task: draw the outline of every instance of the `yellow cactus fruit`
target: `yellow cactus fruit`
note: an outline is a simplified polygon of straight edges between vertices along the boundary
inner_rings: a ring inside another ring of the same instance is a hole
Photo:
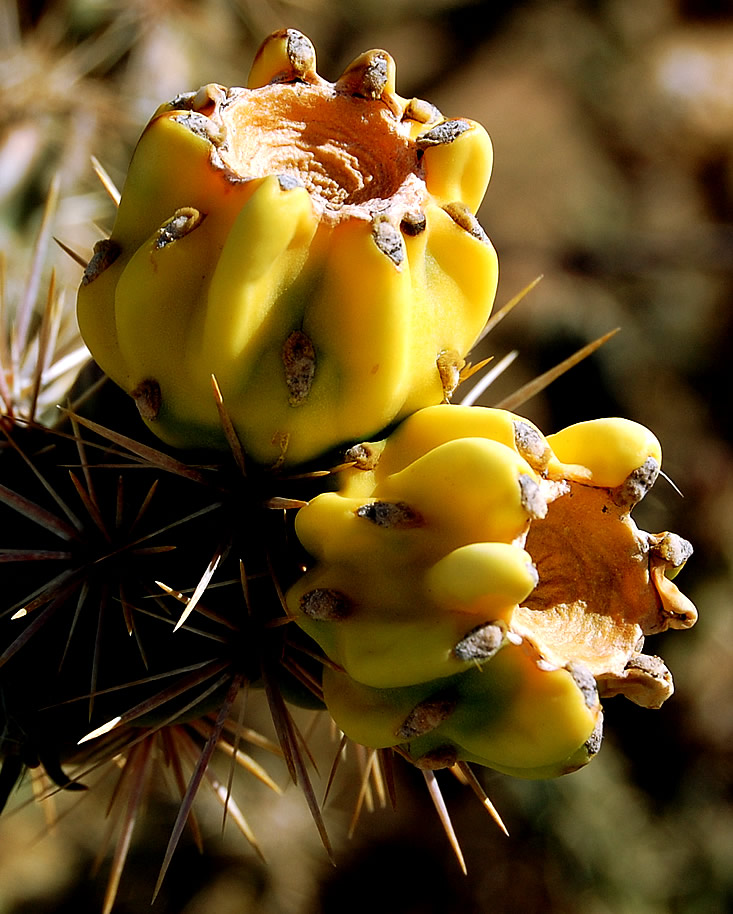
[[[576,769],[591,759],[600,745],[601,712],[598,697],[622,694],[643,706],[658,707],[672,691],[672,678],[660,659],[641,652],[645,635],[694,625],[697,611],[671,580],[692,552],[688,542],[671,533],[649,534],[637,529],[630,512],[656,480],[662,460],[659,442],[646,428],[624,419],[603,419],[579,424],[547,437],[524,418],[499,409],[438,405],[411,415],[383,442],[350,449],[353,464],[341,472],[341,490],[317,496],[298,512],[295,531],[315,561],[286,596],[290,616],[319,644],[335,666],[324,672],[324,698],[338,724],[353,739],[375,747],[397,746],[418,765],[435,768],[458,760],[475,761],[522,777],[545,777]]]
[[[312,43],[297,31],[285,29],[268,38],[255,58],[247,89],[209,85],[160,107],[144,131],[133,157],[111,237],[98,243],[78,294],[78,317],[83,336],[101,369],[132,395],[145,422],[163,441],[178,447],[227,446],[210,380],[215,376],[233,426],[249,458],[263,464],[304,462],[332,448],[372,435],[418,409],[450,398],[463,360],[490,315],[497,282],[497,256],[475,217],[491,172],[492,150],[484,128],[466,118],[446,119],[430,104],[395,94],[395,62],[383,51],[368,51],[354,61],[334,84],[318,76]]]

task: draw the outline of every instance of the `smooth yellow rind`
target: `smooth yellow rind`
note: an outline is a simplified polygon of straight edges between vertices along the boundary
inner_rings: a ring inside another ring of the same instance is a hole
[[[521,500],[520,475],[536,481],[536,475],[527,462],[511,449],[497,442],[481,438],[462,438],[441,444],[379,484],[374,493],[384,497],[404,500],[423,515],[428,523],[439,525],[452,548],[474,542],[511,542],[523,533],[531,517]]]
[[[401,470],[433,448],[459,438],[469,437],[489,439],[516,450],[515,422],[519,421],[530,426],[542,437],[540,432],[527,420],[505,410],[483,407],[479,408],[456,405],[443,404],[418,410],[402,422],[389,438],[375,471],[376,480],[380,480]]]
[[[570,673],[565,669],[545,670],[519,647],[510,647],[499,652],[488,664],[466,674],[461,701],[442,727],[442,733],[472,755],[482,758],[489,767],[532,769],[563,762],[589,738],[596,724],[599,706],[590,708]],[[486,726],[480,724],[483,705],[501,695],[507,683],[511,683],[511,692],[504,713]]]
[[[471,126],[451,143],[433,146],[425,150],[423,160],[426,176],[426,183],[431,194],[445,204],[461,200],[475,213],[482,202],[491,174],[493,163],[493,148],[489,135],[483,127],[475,122],[461,118]]]
[[[516,606],[528,596],[537,584],[537,573],[530,556],[525,550],[510,544],[494,542],[480,542],[470,544],[453,550],[433,565],[426,573],[425,584],[432,599],[446,609],[479,616],[483,619],[497,619],[511,614]]]
[[[623,418],[605,418],[586,421],[569,426],[555,434],[547,436],[547,440],[558,460],[564,464],[579,464],[590,473],[590,483],[595,486],[616,487],[624,483],[628,476],[643,465],[648,458],[652,458],[661,466],[661,447],[656,437],[642,425]],[[561,472],[562,468],[551,465],[550,472]]]
[[[387,748],[397,745],[400,741],[397,732],[415,705],[425,694],[418,689],[400,689],[378,690],[363,686],[347,675],[324,667],[323,678],[324,700],[335,723],[348,737],[359,744],[374,748]]]

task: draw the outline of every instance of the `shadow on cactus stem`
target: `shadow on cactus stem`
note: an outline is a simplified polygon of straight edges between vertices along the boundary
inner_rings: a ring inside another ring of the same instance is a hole
[[[312,657],[299,658],[298,639],[271,622],[283,615],[279,596],[295,572],[283,566],[277,542],[290,534],[284,509],[303,500],[282,498],[266,505],[272,481],[244,478],[241,448],[218,466],[192,466],[120,431],[140,425],[133,405],[88,367],[68,394],[74,405],[49,427],[36,421],[59,416],[55,404],[88,354],[51,279],[40,321],[34,310],[58,189],[56,182],[50,192],[25,291],[11,323],[6,294],[2,298],[0,337],[2,417],[0,511],[3,529],[12,532],[14,546],[0,549],[4,588],[0,666],[3,725],[1,742],[0,805],[4,805],[25,768],[32,769],[34,792],[81,791],[100,766],[120,770],[109,821],[120,823],[104,911],[113,904],[137,816],[156,766],[169,769],[181,803],[161,871],[161,880],[186,822],[201,839],[191,807],[201,783],[207,783],[246,839],[260,852],[253,831],[231,795],[231,781],[220,783],[209,764],[214,752],[223,754],[277,792],[277,784],[242,747],[248,741],[285,757],[292,779],[303,786],[327,848],[328,843],[303,756],[302,741],[279,690],[302,693],[301,703],[319,704]],[[265,688],[282,748],[243,724],[245,700],[234,702],[252,684]],[[115,431],[105,429],[90,416],[115,414]],[[197,567],[201,577],[188,586]],[[227,414],[218,402],[225,428]]]
[[[299,736],[280,693],[280,682],[292,692],[315,690],[311,658],[297,662],[295,641],[271,621],[282,615],[279,593],[295,572],[283,566],[275,544],[290,532],[283,507],[302,500],[275,501],[276,511],[261,502],[259,483],[247,480],[233,460],[216,466],[192,466],[118,430],[138,422],[133,406],[88,368],[69,395],[76,405],[50,428],[35,421],[54,399],[55,382],[87,354],[79,339],[62,339],[59,300],[51,284],[40,323],[32,316],[41,258],[54,192],[51,196],[28,287],[11,327],[3,308],[2,390],[0,515],[3,529],[12,532],[13,546],[0,549],[4,589],[0,683],[3,716],[0,803],[4,805],[18,778],[30,767],[37,790],[83,790],[88,778],[102,765],[121,769],[111,816],[121,822],[105,911],[112,905],[138,810],[150,786],[152,768],[161,764],[170,770],[182,804],[163,866],[164,873],[186,820],[199,833],[190,807],[201,783],[206,781],[245,837],[258,849],[253,832],[231,796],[231,784],[220,784],[208,764],[214,752],[224,753],[276,791],[278,786],[241,746],[251,741],[279,755],[282,750],[244,725],[233,703],[251,682],[266,689],[293,780],[303,784],[319,824],[321,818],[308,779]],[[116,414],[116,431],[106,430],[90,417],[100,410]],[[236,524],[241,511],[251,523]],[[189,587],[193,569],[202,575]],[[260,539],[267,528],[269,548]]]
[[[80,790],[96,769],[111,762],[121,767],[111,815],[121,823],[106,909],[111,906],[139,807],[149,788],[154,766],[169,768],[181,805],[160,875],[164,875],[201,783],[207,783],[246,838],[260,852],[244,814],[208,764],[215,752],[223,753],[277,791],[276,783],[241,747],[249,740],[285,756],[292,779],[303,787],[327,848],[328,842],[306,768],[302,741],[280,692],[301,696],[301,703],[318,704],[313,657],[302,653],[289,627],[282,627],[281,592],[296,572],[281,559],[288,552],[277,544],[291,534],[283,505],[303,503],[295,498],[276,499],[272,510],[262,492],[279,491],[279,482],[243,476],[233,460],[214,466],[192,466],[81,415],[68,413],[55,430],[17,422],[4,430],[5,446],[0,456],[4,481],[0,501],[5,529],[13,529],[15,547],[0,552],[6,571],[0,675],[4,714],[2,786],[4,802],[25,767],[39,768],[63,790]],[[251,686],[265,689],[282,749],[243,725],[245,700],[236,701]],[[73,766],[71,778],[61,766]]]

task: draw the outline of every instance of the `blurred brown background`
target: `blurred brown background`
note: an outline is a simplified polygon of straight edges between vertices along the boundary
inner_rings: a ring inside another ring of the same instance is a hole
[[[428,98],[447,114],[468,116],[485,124],[495,142],[495,172],[479,217],[501,256],[500,305],[541,272],[544,280],[487,340],[482,350],[499,356],[518,348],[521,356],[480,401],[489,405],[608,329],[623,328],[609,344],[521,409],[548,433],[576,420],[617,413],[650,425],[662,442],[666,471],[684,493],[683,499],[661,479],[635,517],[648,530],[671,529],[691,540],[697,551],[678,581],[701,610],[697,628],[660,637],[648,649],[663,656],[675,675],[677,692],[661,711],[644,711],[618,699],[608,702],[605,746],[589,768],[557,782],[524,783],[487,772],[482,777],[512,836],[502,837],[468,791],[441,778],[470,872],[461,877],[416,771],[399,770],[399,808],[365,815],[351,841],[345,835],[357,785],[342,775],[327,809],[339,867],[330,868],[297,790],[272,798],[244,781],[242,800],[270,861],[263,867],[231,827],[220,840],[220,814],[205,820],[211,837],[206,857],[183,845],[156,905],[149,909],[150,892],[168,836],[171,812],[151,798],[146,822],[139,827],[115,911],[311,914],[336,912],[561,912],[565,914],[713,914],[733,909],[733,588],[731,577],[733,514],[731,367],[733,352],[733,8],[722,0],[598,0],[521,3],[418,0],[123,0],[0,1],[0,246],[7,258],[7,299],[12,303],[29,269],[31,243],[51,177],[59,171],[63,189],[52,232],[85,256],[113,219],[113,209],[92,173],[89,156],[96,155],[120,186],[137,136],[159,102],[208,82],[243,84],[256,48],[270,30],[297,27],[315,42],[321,75],[334,80],[351,59],[366,48],[385,47],[397,61],[398,93]],[[0,913],[99,910],[103,880],[89,881],[90,866],[103,826],[103,800],[91,797],[50,836],[34,841],[43,828],[42,812],[31,807],[0,820]],[[48,256],[72,301],[81,270],[58,249]],[[327,771],[330,749],[319,756]]]

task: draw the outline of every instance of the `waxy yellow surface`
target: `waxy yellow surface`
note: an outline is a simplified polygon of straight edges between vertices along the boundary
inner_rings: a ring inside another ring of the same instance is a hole
[[[212,374],[247,457],[261,465],[301,463],[339,446],[371,436],[418,409],[450,397],[438,365],[446,357],[460,364],[482,330],[490,313],[497,284],[497,257],[474,217],[491,175],[491,143],[482,126],[464,119],[436,145],[421,140],[447,121],[431,105],[395,94],[393,60],[383,51],[365,52],[332,85],[316,73],[313,46],[299,33],[288,29],[269,38],[255,60],[248,89],[229,89],[213,84],[161,106],[145,130],[133,156],[111,238],[103,243],[117,257],[104,269],[93,262],[77,297],[81,332],[100,368],[136,398],[143,419],[162,440],[177,447],[227,447],[212,389]],[[194,209],[201,217],[187,235],[160,240],[177,212]]]

